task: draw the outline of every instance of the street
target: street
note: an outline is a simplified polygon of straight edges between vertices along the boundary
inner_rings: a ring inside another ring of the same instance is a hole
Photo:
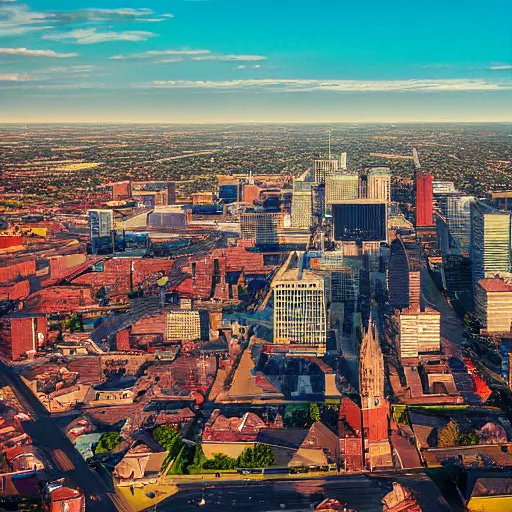
[[[23,423],[23,427],[26,433],[32,438],[35,445],[45,448],[46,453],[52,453],[53,463],[52,477],[57,478],[67,476],[82,488],[87,500],[87,511],[96,512],[120,510],[124,512],[129,512],[130,508],[120,501],[118,497],[109,493],[104,482],[94,470],[84,461],[71,442],[56,425],[44,407],[28,388],[24,384],[16,373],[5,362],[0,362],[0,373],[3,380],[10,386],[23,407],[27,409],[34,419]]]
[[[410,474],[381,473],[369,476],[363,475],[349,475],[290,480],[269,480],[237,482],[202,482],[178,484],[179,492],[155,507],[157,511],[183,511],[200,509],[215,511],[236,510],[241,508],[245,510],[266,512],[282,510],[295,511],[311,511],[313,507],[326,497],[335,498],[350,507],[362,512],[382,512],[381,499],[391,490],[393,481],[398,481],[418,493],[423,512],[446,512],[451,510],[442,497],[434,483],[423,473],[414,472]],[[200,507],[199,502],[203,496],[206,503]]]

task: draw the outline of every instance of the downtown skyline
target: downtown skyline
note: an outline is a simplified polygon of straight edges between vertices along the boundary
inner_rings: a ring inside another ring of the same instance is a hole
[[[251,122],[507,122],[512,120],[512,33],[509,26],[512,8],[508,1],[494,0],[484,5],[477,2],[430,2],[428,12],[422,6],[399,1],[391,7],[372,1],[363,6],[327,1],[319,5],[306,2],[237,2],[232,0],[110,1],[79,0],[72,5],[58,0],[25,2],[0,0],[0,122],[129,122],[182,123]]]

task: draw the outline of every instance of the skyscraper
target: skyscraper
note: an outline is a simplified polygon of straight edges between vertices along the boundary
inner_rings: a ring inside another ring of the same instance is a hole
[[[368,328],[363,338],[361,345],[359,363],[359,388],[363,409],[370,409],[378,407],[384,398],[384,364],[383,355],[380,346],[378,329],[371,316],[370,318]]]
[[[314,177],[316,183],[320,185],[325,183],[327,177],[336,175],[339,169],[340,165],[340,161],[336,159],[329,159],[327,160],[315,160],[313,165]]]
[[[471,253],[473,280],[474,282],[487,277],[493,277],[497,274],[509,272],[511,267],[511,216],[509,212],[496,210],[480,202],[475,202],[471,209]]]
[[[343,175],[337,176],[327,177],[325,183],[325,201],[327,206],[328,206],[337,201],[350,200],[354,200],[358,199],[359,179],[357,175]]]
[[[417,171],[416,176],[416,227],[430,227],[434,226],[433,211],[433,175],[424,172]]]
[[[278,279],[273,281],[272,285],[274,297],[274,343],[281,345],[290,345],[290,351],[312,351],[319,355],[324,355],[326,351],[327,328],[326,317],[326,302],[324,277],[307,270],[299,268],[286,270]]]
[[[113,238],[112,236],[114,224],[113,210],[94,209],[88,211],[88,223],[89,239],[91,246],[91,252],[95,254],[100,253],[111,253],[113,250]]]
[[[313,215],[312,183],[298,180],[294,180],[291,209],[291,224],[293,228],[309,229],[312,225]]]
[[[450,234],[456,241],[462,252],[466,254],[469,252],[471,235],[471,206],[475,201],[474,196],[467,196],[457,192],[440,192],[434,195],[442,216],[445,218]]]
[[[376,199],[390,202],[391,198],[391,177],[389,168],[385,167],[379,167],[377,168],[373,168],[368,171],[367,178],[367,195],[368,199]]]

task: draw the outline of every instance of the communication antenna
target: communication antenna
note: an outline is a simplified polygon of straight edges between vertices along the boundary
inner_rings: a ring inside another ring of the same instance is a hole
[[[331,160],[331,130],[328,130],[329,149],[329,160]]]

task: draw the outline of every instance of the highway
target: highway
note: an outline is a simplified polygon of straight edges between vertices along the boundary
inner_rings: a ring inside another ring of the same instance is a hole
[[[64,433],[58,428],[45,408],[21,380],[11,367],[0,360],[0,376],[12,389],[20,403],[31,416],[33,420],[22,423],[24,430],[33,440],[34,444],[44,448],[46,453],[51,455],[53,461],[52,478],[67,476],[82,488],[87,500],[87,512],[108,512],[112,511],[131,512],[131,508],[121,501],[119,496],[109,492],[104,482],[100,477],[84,460]]]

